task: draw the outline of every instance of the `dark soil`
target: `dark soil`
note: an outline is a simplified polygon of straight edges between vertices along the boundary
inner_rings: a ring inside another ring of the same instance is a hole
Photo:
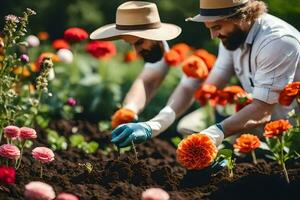
[[[96,125],[93,125],[86,122],[70,122],[60,120],[58,122],[51,124],[51,128],[66,136],[71,135],[72,126],[77,126],[81,133],[85,133],[88,140],[94,140],[100,143],[101,148],[95,154],[86,154],[81,149],[70,148],[66,151],[55,151],[56,158],[53,162],[44,166],[44,174],[43,179],[39,178],[39,164],[34,162],[29,151],[25,151],[23,159],[23,164],[17,172],[16,183],[12,185],[0,188],[0,200],[23,199],[24,186],[31,181],[42,181],[53,186],[57,194],[61,192],[69,192],[75,194],[82,200],[101,200],[106,199],[115,200],[131,200],[140,199],[142,191],[150,187],[159,187],[167,190],[173,200],[220,199],[249,199],[254,200],[261,199],[265,200],[270,199],[297,199],[298,193],[300,186],[300,162],[292,162],[287,164],[288,172],[290,177],[291,183],[287,185],[280,167],[274,162],[260,158],[256,166],[250,163],[249,157],[238,161],[234,173],[234,177],[230,179],[226,168],[215,171],[208,169],[197,171],[188,171],[177,163],[176,158],[176,149],[169,142],[159,139],[154,139],[144,144],[136,145],[138,156],[137,161],[132,151],[119,155],[113,151],[107,154],[103,153],[103,149],[110,145],[110,132],[99,132]],[[46,145],[45,133],[40,129],[40,140],[33,145],[35,146]],[[80,164],[90,162],[93,166],[92,172],[88,173]]]

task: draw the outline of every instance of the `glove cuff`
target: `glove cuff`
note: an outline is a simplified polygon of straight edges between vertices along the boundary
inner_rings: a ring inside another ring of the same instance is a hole
[[[224,134],[222,130],[221,129],[216,126],[218,125],[213,125],[204,130],[199,133],[204,134],[210,137],[214,142],[216,146],[219,146],[222,142],[224,138]]]

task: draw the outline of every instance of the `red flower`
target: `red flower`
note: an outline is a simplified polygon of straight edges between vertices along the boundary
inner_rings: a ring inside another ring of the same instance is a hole
[[[236,139],[236,143],[234,144],[234,148],[238,150],[239,152],[243,153],[247,153],[253,150],[254,150],[260,146],[260,141],[258,137],[254,135],[250,134],[243,134],[238,138]]]
[[[132,62],[138,59],[139,56],[138,55],[136,52],[137,51],[128,51],[128,52],[124,54],[124,61],[128,63],[131,62]]]
[[[13,167],[1,166],[0,167],[0,184],[7,184],[7,185],[15,183],[15,169]]]
[[[201,85],[194,94],[195,99],[203,106],[204,105],[209,101],[214,106],[216,103],[216,99],[218,91],[217,87],[213,85],[209,84],[203,84],[205,85]]]
[[[88,34],[84,29],[78,28],[70,28],[66,30],[65,30],[64,34],[64,38],[69,41],[77,42],[85,40],[88,38]]]
[[[280,136],[289,129],[293,127],[292,126],[289,122],[288,120],[276,120],[278,121],[274,121],[267,124],[266,125],[264,129],[265,130],[264,135],[264,136],[268,138],[272,138],[275,137]]]
[[[234,102],[234,98],[236,95],[240,93],[244,93],[244,90],[239,86],[227,86],[222,90],[218,91],[217,103],[224,106],[228,103],[233,104]]]
[[[90,54],[96,58],[109,58],[115,55],[116,53],[116,48],[114,44],[114,43],[107,41],[93,41],[88,44],[87,43],[86,49]]]
[[[281,92],[279,98],[279,103],[282,105],[289,106],[292,102],[300,93],[300,82],[294,82],[292,83],[287,85]]]
[[[70,49],[70,47],[67,41],[63,39],[57,39],[52,42],[52,47],[57,50],[62,49]]]
[[[236,94],[234,98],[236,105],[235,109],[236,111],[237,112],[244,108],[246,106],[252,103],[253,99],[252,99],[251,95],[245,92],[244,93],[240,93]]]
[[[171,49],[171,50],[167,52],[164,54],[164,58],[166,62],[169,66],[175,66],[181,63],[182,61],[180,54],[176,51]]]
[[[204,49],[200,49],[196,51],[195,50],[194,55],[195,55],[199,57],[204,60],[208,68],[208,70],[211,70],[216,60],[216,56],[210,53]]]
[[[199,133],[195,134],[193,134],[188,136],[187,138],[182,140],[179,144],[176,153],[178,162],[188,169],[200,169],[204,168],[208,166],[213,162],[217,155],[217,148],[213,141],[209,136]]]
[[[205,79],[208,75],[208,69],[204,61],[200,58],[192,55],[187,59],[185,60],[183,64],[183,68],[182,68],[184,73],[189,77],[191,77],[201,79]]]

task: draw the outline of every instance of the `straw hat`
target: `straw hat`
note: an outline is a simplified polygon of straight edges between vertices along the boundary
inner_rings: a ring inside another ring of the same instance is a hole
[[[191,18],[186,19],[186,21],[204,22],[220,20],[231,16],[235,14],[237,10],[245,5],[250,0],[200,0],[200,9],[199,14]]]
[[[116,15],[116,23],[103,26],[94,31],[90,36],[91,39],[95,39],[110,40],[119,39],[123,35],[130,35],[152,40],[170,40],[176,38],[181,32],[181,28],[175,25],[161,22],[156,4],[148,2],[138,1],[130,1],[122,4],[117,8]]]

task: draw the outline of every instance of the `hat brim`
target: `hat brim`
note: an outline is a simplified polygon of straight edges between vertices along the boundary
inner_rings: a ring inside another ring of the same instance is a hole
[[[236,13],[233,13],[233,14],[221,16],[204,16],[200,14],[197,15],[193,17],[187,18],[185,21],[203,22],[211,22],[227,18],[234,15]]]
[[[161,41],[162,40],[170,40],[176,38],[181,32],[181,28],[175,25],[166,23],[161,23],[161,27],[159,28],[152,29],[138,30],[122,30],[116,29],[116,24],[109,24],[99,28],[91,33],[90,38],[90,39],[97,40],[95,39],[104,40],[113,40],[118,39],[122,36],[126,35],[130,35],[146,39],[153,40]]]

